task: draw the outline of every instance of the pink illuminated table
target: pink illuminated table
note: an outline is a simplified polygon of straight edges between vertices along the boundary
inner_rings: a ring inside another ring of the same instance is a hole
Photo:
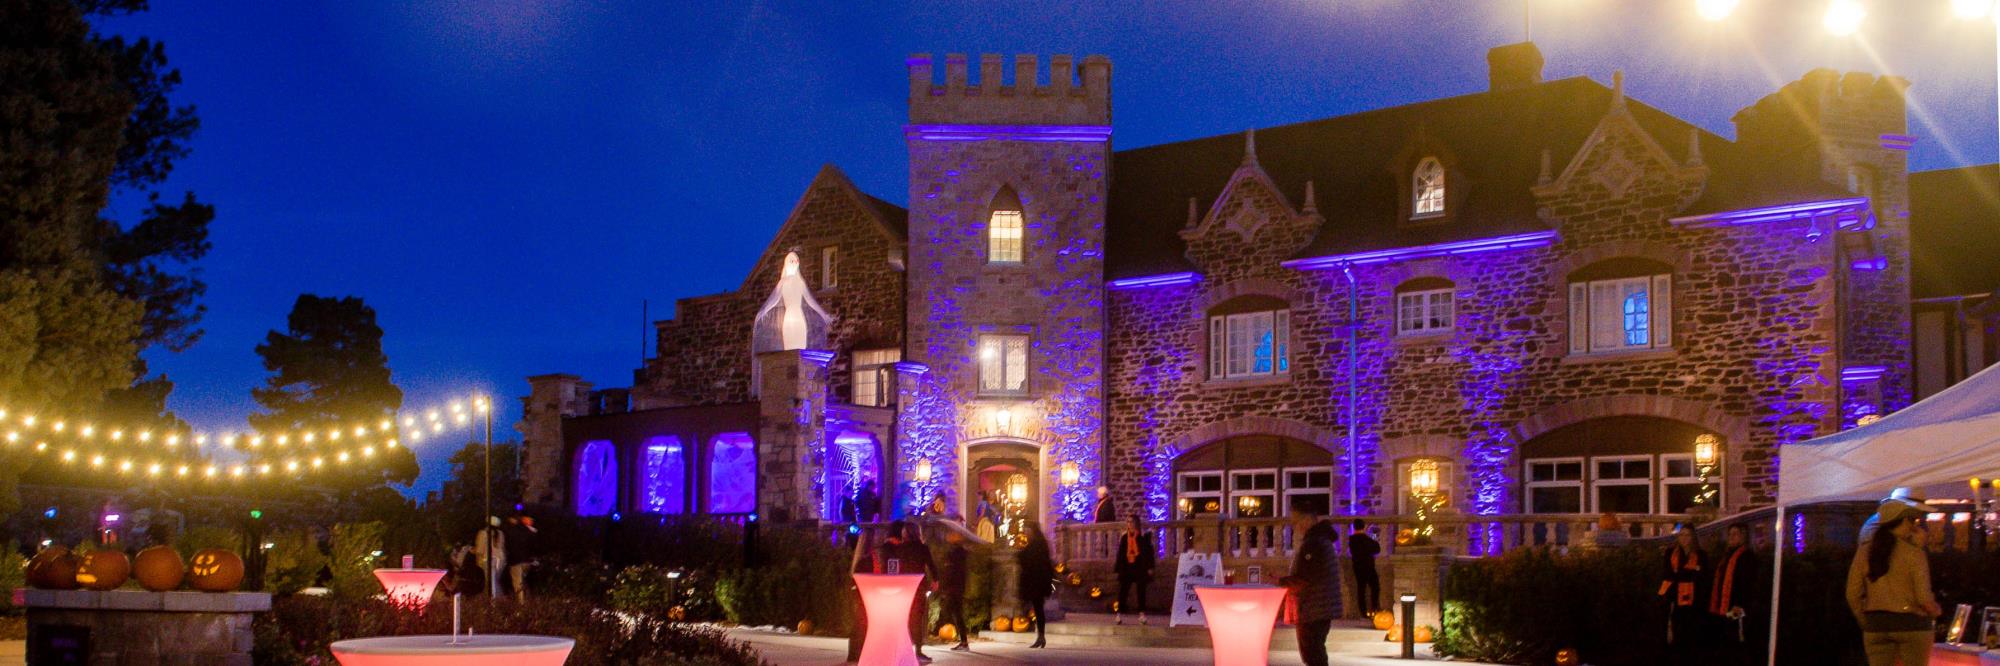
[[[415,635],[344,640],[333,643],[329,648],[341,666],[562,666],[574,645],[573,639],[542,636],[516,635],[476,635],[459,637],[460,643],[454,646],[450,635]]]
[[[1195,590],[1206,617],[1216,666],[1267,666],[1270,640],[1276,618],[1287,592],[1284,587],[1256,584],[1216,586],[1196,586]]]
[[[372,571],[383,586],[391,602],[399,605],[422,608],[431,600],[434,589],[446,572],[442,569],[393,569],[383,568]]]
[[[910,612],[923,576],[919,574],[873,574],[855,573],[854,577],[863,602],[868,625],[858,666],[918,666],[909,629]]]

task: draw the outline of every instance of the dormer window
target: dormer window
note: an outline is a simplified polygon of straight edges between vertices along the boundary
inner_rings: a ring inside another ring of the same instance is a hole
[[[1413,174],[1412,186],[1412,220],[1439,216],[1445,214],[1445,171],[1436,157],[1427,157],[1420,162]]]
[[[988,222],[988,263],[1021,263],[1023,259],[1024,217],[1018,195],[1009,187],[1003,187],[994,197]]]

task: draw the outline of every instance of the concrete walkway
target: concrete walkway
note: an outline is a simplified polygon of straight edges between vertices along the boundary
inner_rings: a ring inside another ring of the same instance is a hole
[[[1090,647],[1030,649],[1022,645],[995,641],[975,640],[969,653],[952,652],[942,645],[926,647],[926,654],[935,658],[937,664],[1066,664],[1084,665],[1145,664],[1149,666],[1192,666],[1212,664],[1212,657],[1206,648],[1185,648]],[[805,636],[775,631],[738,628],[727,632],[730,637],[748,642],[772,663],[787,665],[832,666],[845,663],[846,640],[840,638]],[[1345,666],[1408,664],[1400,659],[1333,653],[1330,663]],[[1302,664],[1295,651],[1272,651],[1270,661],[1271,666],[1298,666]],[[1420,656],[1432,658],[1425,649],[1420,647]]]

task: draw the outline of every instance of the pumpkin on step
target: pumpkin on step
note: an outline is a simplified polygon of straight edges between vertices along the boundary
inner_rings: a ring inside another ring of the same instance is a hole
[[[958,631],[957,626],[947,623],[939,627],[938,632],[938,637],[942,640],[948,642],[953,642],[958,640]]]
[[[1395,623],[1394,615],[1391,611],[1385,610],[1378,610],[1371,615],[1372,625],[1375,629],[1382,630],[1386,630],[1392,627]]]
[[[1420,643],[1428,643],[1433,642],[1434,637],[1432,628],[1427,625],[1422,625],[1416,628],[1415,635],[1415,642]]]
[[[809,619],[802,619],[797,626],[797,634],[802,635],[811,635],[815,627],[813,621]]]
[[[86,554],[79,563],[75,575],[77,584],[87,589],[101,591],[116,589],[129,579],[131,572],[131,560],[122,551],[99,549]]]
[[[992,622],[992,629],[997,632],[1004,632],[1009,630],[1012,626],[1010,617],[1005,616],[995,616]]]
[[[1032,627],[1031,619],[1027,616],[1019,616],[1012,619],[1012,628],[1014,632],[1028,632]]]
[[[158,592],[175,590],[179,587],[185,576],[185,565],[178,552],[169,546],[155,545],[140,551],[133,561],[133,575],[145,589]]]
[[[233,551],[215,548],[199,550],[189,562],[187,579],[190,587],[200,591],[211,592],[234,592],[241,584],[244,574],[244,564],[241,558]]]

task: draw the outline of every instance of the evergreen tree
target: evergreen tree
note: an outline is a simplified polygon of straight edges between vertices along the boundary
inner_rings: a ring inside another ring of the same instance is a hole
[[[381,344],[383,330],[377,325],[375,312],[358,297],[331,298],[302,293],[291,308],[285,332],[271,331],[255,350],[270,373],[263,387],[251,389],[254,400],[266,411],[248,418],[252,427],[261,432],[276,432],[310,429],[318,430],[392,417],[402,404],[403,394],[392,382],[388,361]],[[415,480],[418,471],[415,459],[406,446],[379,450],[375,460],[364,463],[369,486],[386,480],[407,485]]]

